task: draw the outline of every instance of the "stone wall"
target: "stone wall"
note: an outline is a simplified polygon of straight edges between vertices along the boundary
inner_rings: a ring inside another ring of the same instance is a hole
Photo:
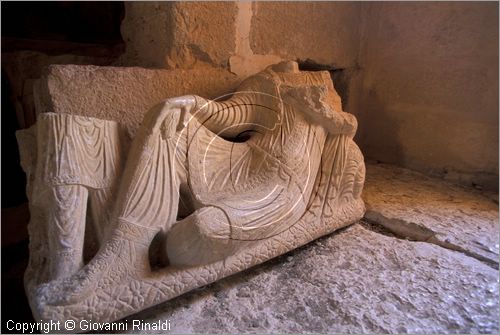
[[[178,2],[168,3],[146,2],[126,2],[126,15],[122,25],[122,34],[127,45],[125,53],[117,64],[128,66],[137,66],[161,68],[193,68],[201,64],[225,68],[241,76],[247,76],[283,59],[290,59],[321,64],[332,69],[355,66],[359,45],[361,3],[291,2]]]
[[[126,52],[117,63],[122,65],[161,68],[191,68],[202,63],[218,67],[227,67],[229,57],[234,54],[237,10],[237,4],[233,2],[125,2],[126,13],[121,30],[126,46]]]
[[[403,5],[398,3],[286,2],[127,2],[121,29],[126,46],[126,52],[114,61],[108,57],[46,56],[31,51],[2,54],[3,73],[10,79],[19,123],[23,127],[33,124],[33,107],[32,84],[41,72],[41,68],[51,63],[91,63],[97,65],[137,66],[149,68],[195,70],[200,86],[226,80],[227,76],[234,75],[241,79],[283,59],[295,59],[306,69],[331,71],[336,87],[343,99],[343,108],[359,117],[359,131],[356,139],[367,158],[395,164],[479,187],[498,188],[498,3],[415,3]],[[217,78],[207,79],[214,69],[221,71]]]
[[[299,62],[310,61],[332,69],[338,69],[354,67],[357,61],[361,23],[361,3],[352,2],[260,2],[254,5],[250,38],[250,44],[253,51],[257,54],[273,54],[285,59],[293,59]]]
[[[366,157],[411,168],[459,182],[492,188],[498,188],[498,89],[498,3],[441,2],[437,3],[373,3],[364,5],[364,15],[359,62],[362,73],[351,96],[350,112],[357,115],[359,122],[358,141]]]

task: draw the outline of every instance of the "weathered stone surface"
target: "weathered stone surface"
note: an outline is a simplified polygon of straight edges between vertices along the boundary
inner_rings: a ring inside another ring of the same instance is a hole
[[[40,77],[44,68],[50,64],[82,64],[109,65],[113,62],[113,58],[109,56],[103,56],[101,57],[66,54],[58,55],[49,55],[44,53],[33,51],[19,51],[15,52],[8,52],[2,53],[2,71],[7,76],[11,92],[11,98],[16,109],[16,114],[20,128],[26,128],[35,123],[35,107],[33,99],[33,82]]]
[[[239,2],[237,6],[238,11],[237,13],[235,37],[235,48],[234,55],[229,58],[229,64],[231,72],[244,77],[257,73],[269,65],[277,63],[281,60],[281,57],[273,54],[256,54],[252,49],[250,43],[250,37],[252,20],[256,3],[248,2]]]
[[[296,62],[283,62],[245,80],[228,100],[212,101],[192,94],[168,99],[150,109],[143,119],[130,147],[122,134],[122,125],[132,130],[135,124],[109,107],[104,115],[113,121],[82,116],[65,98],[76,99],[87,113],[102,113],[102,105],[114,106],[112,99],[108,100],[96,90],[86,91],[81,82],[71,89],[63,89],[78,81],[78,77],[59,82],[46,81],[50,95],[51,84],[60,86],[51,102],[61,111],[59,98],[72,109],[70,113],[40,113],[36,126],[18,133],[22,165],[28,177],[27,193],[30,203],[30,261],[25,276],[25,287],[35,319],[48,321],[87,320],[110,322],[129,315],[278,256],[359,220],[365,209],[361,196],[365,174],[364,158],[353,140],[357,125],[355,118],[341,109],[341,104],[328,72],[300,72]],[[85,241],[91,233],[96,247],[94,251]],[[84,106],[81,99],[89,98],[91,102]],[[92,103],[100,110],[88,109]]]
[[[395,2],[374,3],[363,3],[362,35],[360,52],[358,60],[362,73],[359,86],[353,85],[349,109],[360,120],[359,143],[366,157],[388,163],[402,166],[468,185],[475,184],[498,191],[499,144],[498,61],[499,57],[498,2],[414,2],[403,5]]]
[[[477,260],[432,244],[420,242],[412,242],[384,235],[367,229],[365,225],[356,224],[346,229],[272,261],[188,294],[129,318],[149,322],[160,320],[170,320],[171,331],[177,333],[431,333],[498,333],[498,272]],[[133,333],[142,332],[133,329],[130,322],[128,332]]]
[[[316,63],[329,66],[333,68],[340,68],[353,67],[356,63],[360,43],[361,11],[361,3],[337,2],[255,2],[254,7],[250,35],[250,45],[254,53],[264,55],[270,54],[279,56],[285,59],[299,59],[304,61],[308,59]]]
[[[499,234],[498,203],[476,190],[453,185],[448,182],[426,176],[420,173],[384,164],[368,164],[367,169],[367,184],[363,193],[363,197],[367,205],[367,212],[365,216],[397,234],[414,239],[436,243],[448,248],[461,250],[498,268],[499,246]]]
[[[222,95],[233,92],[240,80],[236,76],[225,70],[210,67],[194,70],[156,70],[133,67],[129,68],[66,65],[64,66],[50,66],[35,88],[35,100],[38,104],[37,113],[52,112],[94,117],[109,120],[119,120],[121,124],[125,125],[131,135],[136,131],[145,113],[153,106],[170,97],[192,94],[203,96],[209,98],[216,98]]]
[[[191,66],[191,59],[211,64],[211,65],[228,68],[228,58],[235,52],[235,38],[237,10],[237,2],[214,1],[216,2],[176,2],[173,8],[173,16],[175,29],[172,36],[173,40],[168,62],[170,68]]]
[[[361,9],[360,4],[322,3],[303,4],[297,3],[208,2],[179,2],[171,3],[149,2],[126,4],[126,15],[121,28],[127,47],[126,52],[117,63],[117,65],[191,69],[203,64],[226,68],[230,68],[232,72],[242,77],[254,74],[262,70],[267,66],[283,59],[294,59],[307,60],[334,68],[354,67],[359,49],[359,33]],[[325,44],[317,41],[330,41]]]
[[[169,39],[172,35],[173,24],[171,14],[173,2],[125,2],[125,16],[120,27],[122,36],[126,46],[125,53],[116,61],[116,65],[125,66],[138,66],[150,68],[165,68],[167,64],[167,59],[170,48]]]
[[[122,24],[121,30],[127,45],[126,52],[117,63],[129,66],[136,65],[161,68],[191,68],[201,63],[207,63],[214,66],[227,68],[229,58],[235,51],[235,24],[237,12],[237,2],[174,2],[170,3],[158,2],[126,3],[126,16]]]

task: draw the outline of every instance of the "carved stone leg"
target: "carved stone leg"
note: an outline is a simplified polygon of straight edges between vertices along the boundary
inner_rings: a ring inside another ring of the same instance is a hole
[[[110,213],[111,213],[109,209],[112,208],[115,194],[116,190],[110,187],[109,188],[97,189],[89,189],[89,203],[91,215],[99,245],[103,243],[106,237],[109,233],[110,227],[110,219],[111,221]]]
[[[155,235],[162,229],[167,230],[175,223],[179,201],[180,173],[181,168],[177,165],[184,160],[177,158],[176,152],[184,152],[186,137],[180,138],[176,130],[179,110],[173,110],[153,133],[149,125],[142,127],[134,140],[123,175],[123,179],[116,202],[116,209],[111,220],[114,229],[95,257],[82,269],[66,281],[50,283],[44,290],[44,298],[52,304],[78,303],[90,295],[97,289],[101,292],[111,292],[116,285],[128,282],[133,278],[143,276],[151,271],[148,259],[148,250]],[[93,193],[94,205],[98,208],[106,195]],[[154,109],[149,113],[157,113],[159,110]],[[64,295],[58,294],[65,291]]]
[[[85,229],[85,223],[88,191],[85,187],[78,185],[58,185],[52,187],[47,195],[50,197],[47,202],[49,217],[48,233],[50,256],[50,269],[51,279],[58,279],[72,274],[78,271],[83,265],[83,237]]]
[[[117,219],[159,230],[163,229],[168,230],[176,220],[179,203],[179,191],[182,181],[180,176],[186,167],[181,166],[186,159],[178,156],[185,156],[187,141],[186,136],[177,132],[177,125],[179,121],[180,109],[169,109],[168,103],[154,107],[145,117],[144,123],[133,142],[124,172],[116,206]],[[162,120],[153,125],[158,114],[164,114]]]
[[[184,219],[176,223],[168,233],[166,246],[169,261],[171,265],[188,265],[193,266],[212,263],[212,262],[223,259],[234,252],[234,246],[239,243],[230,239],[230,223],[225,213],[220,208],[209,206],[197,210],[192,214]]]

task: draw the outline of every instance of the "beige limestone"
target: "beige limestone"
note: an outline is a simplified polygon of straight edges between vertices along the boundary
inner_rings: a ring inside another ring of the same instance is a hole
[[[11,93],[11,97],[5,97],[11,99],[15,107],[18,124],[21,129],[29,127],[35,123],[35,107],[33,97],[33,84],[42,74],[44,68],[51,64],[91,64],[103,66],[111,64],[114,60],[109,56],[88,56],[67,54],[55,55],[50,55],[45,53],[33,51],[18,51],[14,52],[2,52],[2,68],[3,74],[7,77]]]
[[[165,68],[169,49],[169,38],[172,34],[173,25],[171,15],[173,2],[125,2],[125,15],[121,25],[121,34],[126,46],[125,53],[119,57],[116,65],[135,66]]]
[[[498,315],[498,272],[485,264],[456,252],[423,242],[412,242],[384,235],[368,228],[363,224],[356,224],[269,262],[201,289],[195,291],[133,316],[147,323],[170,321],[171,333],[230,333],[261,334],[265,333],[368,334],[457,333],[466,334],[477,333],[496,334],[499,328]],[[132,323],[128,317],[128,333],[153,333],[153,331],[132,329]]]
[[[258,4],[250,2],[238,2],[238,12],[236,20],[235,43],[235,54],[229,58],[230,71],[240,76],[245,77],[257,73],[269,65],[276,63],[278,63],[282,58],[276,55],[268,54],[259,55],[254,53],[250,45],[250,36],[252,19],[256,5]]]
[[[204,63],[219,67],[227,67],[229,58],[235,51],[235,25],[237,13],[237,4],[233,2],[131,2],[126,4],[126,15],[121,28],[122,34],[127,45],[125,54],[119,59],[118,64],[130,66],[137,66],[161,68],[179,68],[188,69]]]
[[[235,47],[235,37],[237,10],[237,2],[227,1],[216,1],[214,2],[176,2],[173,6],[173,16],[175,28],[173,32],[172,41],[172,46],[170,51],[168,64],[170,68],[190,66],[190,58],[219,67],[227,67],[228,63],[228,58],[234,53]],[[186,60],[184,55],[178,55],[179,50],[186,53],[188,58]]]
[[[108,120],[119,120],[127,129],[131,136],[136,131],[146,111],[166,98],[189,94],[195,94],[214,99],[229,93],[233,92],[240,80],[234,75],[224,70],[209,67],[195,70],[153,70],[134,67],[128,68],[88,66],[49,66],[35,88],[36,92],[35,99],[39,105],[37,109],[38,113],[52,112],[95,117]]]
[[[424,241],[442,246],[449,249],[461,251],[498,269],[499,247],[499,236],[498,203],[486,197],[478,191],[458,186],[426,176],[420,173],[384,164],[371,164],[367,172],[367,177],[371,182],[366,185],[363,195],[367,208],[366,218],[378,223],[398,235],[415,240]]]
[[[203,64],[230,69],[234,73],[244,78],[262,70],[267,66],[283,59],[298,59],[338,68],[352,67],[356,64],[359,42],[360,4],[314,2],[310,3],[297,3],[231,2],[169,2],[126,3],[126,15],[121,28],[127,46],[126,51],[117,63],[118,65],[191,69]],[[337,41],[324,44],[317,41]]]
[[[58,104],[65,97],[52,95],[49,104],[55,113],[41,113],[36,127],[18,133],[23,166],[28,176],[28,193],[32,215],[30,226],[30,262],[25,277],[26,290],[35,318],[45,320],[90,319],[103,322],[116,320],[280,255],[361,218],[365,210],[361,195],[365,173],[363,157],[353,140],[357,125],[354,117],[342,111],[340,98],[335,91],[328,72],[300,72],[295,62],[276,64],[244,81],[229,100],[215,102],[193,95],[167,99],[150,110],[145,116],[139,129],[134,133],[135,120],[122,117],[107,110],[104,115],[112,121],[94,118],[103,112],[80,104],[79,113],[59,109]],[[85,230],[91,228],[100,247],[94,257],[84,243]],[[125,127],[135,135],[130,148],[124,135]],[[85,92],[68,89],[65,94],[82,96]],[[51,84],[67,87],[65,82],[53,83],[45,82],[51,93]],[[56,68],[62,72],[73,70],[72,66]],[[88,97],[94,101],[104,97]]]
[[[268,55],[276,55],[286,59],[309,60],[315,63],[332,68],[346,68],[355,67],[360,43],[361,11],[362,3],[348,2],[286,2],[255,2],[251,21],[250,42],[251,48],[255,54]]]
[[[364,7],[364,14],[359,63],[363,73],[357,78],[361,81],[351,91],[349,111],[357,117],[361,125],[356,138],[366,157],[432,174],[453,181],[498,190],[498,145],[499,141],[498,68],[498,3],[478,2],[426,2],[402,5],[397,3],[372,3]]]
[[[415,241],[396,236],[375,222],[362,219],[360,223],[334,233],[264,264],[189,293],[134,316],[149,323],[170,320],[171,333],[327,333],[358,334],[439,333],[444,334],[499,333],[499,300],[498,267],[463,252],[451,250],[427,241]],[[446,182],[394,166],[368,163],[363,197],[368,200],[378,199],[377,208],[392,212],[394,218],[402,221],[410,219],[415,222],[442,222],[463,240],[470,239],[470,244],[482,234],[482,239],[498,239],[498,232],[485,229],[473,231],[480,217],[484,228],[491,226],[484,222],[490,215],[498,217],[498,206],[484,193],[471,188],[453,186]],[[134,330],[128,317],[128,333],[153,333],[149,331]],[[388,192],[387,196],[377,196],[377,192]]]
[[[255,73],[280,58],[299,60],[317,68],[342,71],[344,104],[344,109],[361,120],[357,140],[367,157],[417,170],[469,185],[498,189],[498,4],[485,2],[419,3],[408,5],[393,3],[306,2],[268,2],[163,4],[154,2],[146,4],[127,4],[127,16],[122,27],[127,45],[127,52],[121,64],[160,67],[196,68],[208,62],[242,76]]]

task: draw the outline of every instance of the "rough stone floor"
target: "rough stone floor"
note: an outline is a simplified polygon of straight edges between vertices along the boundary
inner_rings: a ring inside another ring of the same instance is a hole
[[[498,268],[499,244],[498,195],[457,186],[407,170],[383,164],[370,164],[367,168],[367,177],[364,195],[368,210],[365,218],[359,222],[278,258],[140,313],[130,318],[154,322],[158,320],[170,320],[171,332],[190,333],[428,333],[499,333],[499,275]]]
[[[403,169],[383,164],[369,164],[367,168],[367,177],[364,195],[368,210],[365,218],[359,222],[271,261],[187,294],[128,318],[150,322],[169,319],[172,333],[499,333],[499,242],[498,195],[458,186]]]

